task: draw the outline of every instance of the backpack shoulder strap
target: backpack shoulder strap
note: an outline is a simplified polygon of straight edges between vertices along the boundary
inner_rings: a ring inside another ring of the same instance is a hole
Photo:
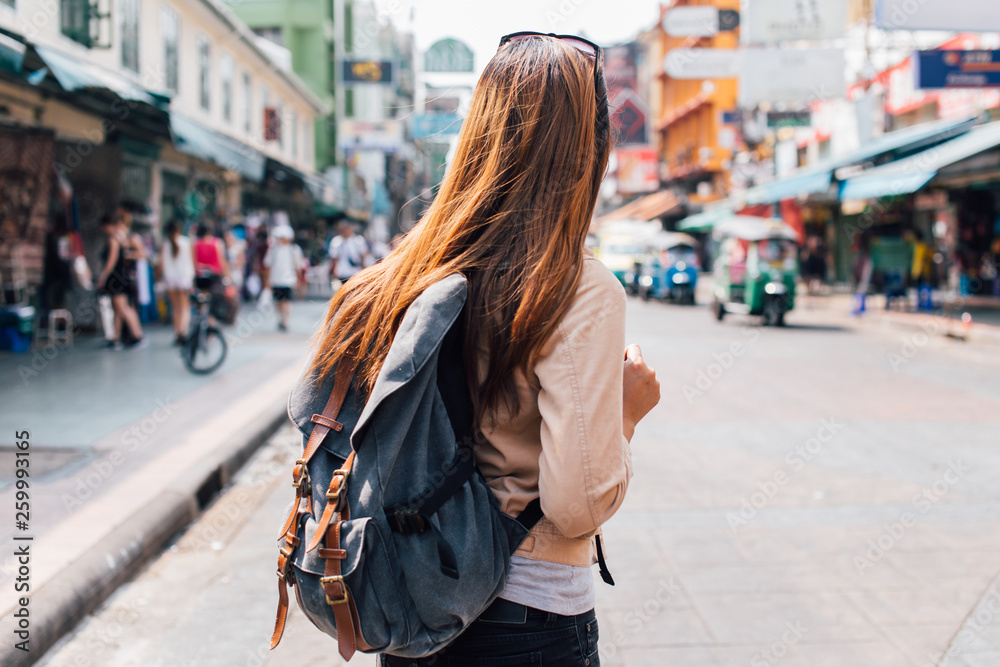
[[[332,430],[339,431],[343,428],[342,424],[336,421],[354,374],[354,367],[352,363],[342,364],[337,368],[333,390],[321,414],[314,414],[311,419],[314,425],[301,458],[297,460],[292,472],[295,501],[282,529],[285,543],[279,552],[277,573],[278,577],[279,601],[271,644],[272,649],[278,645],[283,634],[289,603],[287,586],[295,584],[288,576],[293,551],[300,542],[297,532],[303,515],[312,513],[312,484],[308,474],[307,464],[319,448],[326,435]],[[353,453],[344,466],[348,466],[353,458]]]

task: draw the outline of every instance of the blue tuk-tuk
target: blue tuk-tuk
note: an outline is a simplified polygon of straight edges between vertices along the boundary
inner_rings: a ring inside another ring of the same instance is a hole
[[[644,300],[653,299],[672,301],[676,303],[693,305],[700,266],[698,255],[698,242],[688,234],[672,232],[661,232],[650,238],[648,252],[642,265],[639,281],[638,293]]]

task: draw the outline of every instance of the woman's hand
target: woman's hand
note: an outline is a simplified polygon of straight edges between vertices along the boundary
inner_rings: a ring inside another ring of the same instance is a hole
[[[623,383],[623,433],[630,441],[633,435],[635,427],[639,422],[660,400],[660,387],[655,375],[655,371],[645,363],[638,345],[634,344],[628,347],[625,352]]]

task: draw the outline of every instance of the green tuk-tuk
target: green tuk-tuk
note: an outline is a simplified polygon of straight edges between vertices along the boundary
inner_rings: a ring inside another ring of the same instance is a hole
[[[729,313],[762,316],[765,324],[773,326],[783,326],[785,314],[794,307],[798,268],[797,233],[780,219],[748,216],[732,216],[716,222],[713,229],[713,237],[716,243],[714,267],[714,291],[713,314],[720,321]]]

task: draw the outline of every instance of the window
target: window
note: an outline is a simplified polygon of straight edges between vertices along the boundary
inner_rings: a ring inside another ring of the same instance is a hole
[[[62,0],[60,8],[61,12],[61,30],[63,34],[89,48],[94,43],[89,29],[93,11],[90,0]]]
[[[203,35],[199,35],[197,43],[197,48],[199,67],[200,106],[205,110],[210,110],[211,106],[211,78],[210,74],[211,66],[211,48],[207,37]]]
[[[298,120],[297,115],[294,109],[289,111],[288,123],[291,133],[290,141],[291,149],[291,157],[294,159],[298,159],[299,152],[298,139]]]
[[[278,125],[277,138],[279,150],[284,150],[285,146],[284,135],[282,131],[282,126],[284,123],[284,102],[279,100],[277,104],[276,114],[278,121]]]
[[[270,132],[270,121],[267,115],[270,103],[269,98],[269,88],[263,84],[261,86],[261,111],[263,123],[262,126],[262,136],[265,141],[269,141],[268,137]]]
[[[311,165],[313,161],[312,156],[313,149],[310,134],[310,124],[308,118],[302,118],[303,160],[307,165]]]
[[[284,46],[283,42],[282,31],[280,27],[269,27],[265,28],[257,28],[252,31],[257,35],[274,43],[280,46]]]
[[[234,64],[232,56],[226,52],[220,55],[220,76],[222,88],[222,115],[225,122],[232,122],[233,116],[232,104],[233,90]]]
[[[242,77],[243,81],[243,98],[244,130],[247,135],[252,134],[253,122],[253,117],[252,110],[253,106],[252,97],[252,87],[250,73],[244,72]]]
[[[161,31],[164,42],[164,59],[165,87],[174,93],[178,92],[179,80],[179,43],[180,21],[178,14],[169,7],[164,5],[161,12]]]
[[[123,68],[139,73],[139,0],[120,0],[121,32],[121,63]]]

